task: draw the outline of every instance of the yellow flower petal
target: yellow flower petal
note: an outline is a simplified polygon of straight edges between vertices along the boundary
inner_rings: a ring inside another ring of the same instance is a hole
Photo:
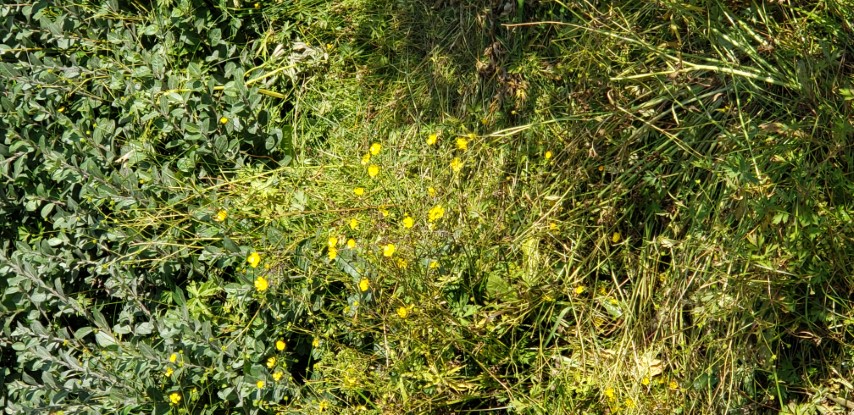
[[[377,176],[378,175],[380,171],[380,167],[374,164],[373,164],[368,167],[367,173],[368,172],[369,177],[373,178]]]
[[[355,195],[360,197],[364,195],[365,191],[366,190],[362,187],[358,187],[354,189],[354,193]]]
[[[286,345],[285,341],[281,339],[276,342],[276,348],[278,351],[282,351],[285,349]]]
[[[402,225],[406,228],[412,228],[414,225],[414,219],[411,217],[407,215],[402,221]]]
[[[394,244],[390,243],[382,247],[383,251],[383,256],[386,257],[392,257],[395,252],[396,252],[396,248]]]
[[[436,133],[430,133],[426,141],[427,146],[428,145],[435,145],[438,139],[438,134]]]
[[[255,280],[254,285],[257,291],[262,292],[266,290],[267,290],[269,285],[267,280],[264,277],[260,276]]]
[[[366,278],[362,278],[359,283],[359,287],[360,291],[365,292],[366,290],[367,292],[370,287],[370,281]]]

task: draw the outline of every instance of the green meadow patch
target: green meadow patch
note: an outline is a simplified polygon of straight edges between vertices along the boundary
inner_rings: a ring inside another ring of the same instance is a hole
[[[4,30],[0,30],[0,298],[0,405],[7,413],[534,414],[845,413],[852,400],[854,204],[854,64],[854,4],[847,0],[810,2],[680,1],[227,1],[164,0],[64,3],[41,1],[0,6]]]

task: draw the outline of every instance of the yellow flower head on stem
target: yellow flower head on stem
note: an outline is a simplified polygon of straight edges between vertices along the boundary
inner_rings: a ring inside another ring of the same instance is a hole
[[[260,380],[256,382],[256,385],[259,390],[260,389],[264,388],[265,384],[266,383],[262,380]]]
[[[219,210],[216,214],[214,218],[214,221],[219,222],[223,222],[227,217],[227,211],[223,210]]]
[[[169,395],[169,397],[170,403],[173,405],[177,405],[181,402],[181,396],[178,392],[174,392]]]
[[[436,133],[430,133],[426,141],[427,146],[428,145],[435,145],[438,139],[438,134]]]
[[[574,289],[574,293],[577,295],[581,295],[582,294],[586,291],[586,287],[582,285],[579,285]]]
[[[277,360],[275,356],[272,356],[267,360],[266,365],[268,368],[269,369],[273,369],[271,368],[275,367],[276,363]]]
[[[380,168],[377,164],[372,164],[368,167],[367,171],[368,175],[372,178],[376,177],[379,173],[380,172]]]
[[[274,381],[278,382],[279,381],[280,381],[283,375],[284,374],[280,371],[276,371],[272,376],[273,376]]]
[[[408,229],[413,227],[414,225],[414,219],[408,215],[407,216],[403,218],[402,223],[403,227]]]
[[[364,195],[365,191],[366,190],[362,187],[358,187],[354,189],[354,193],[355,195],[360,197]]]
[[[545,161],[546,160],[550,160],[553,156],[553,155],[552,151],[546,151],[544,154]]]
[[[350,240],[349,238],[346,244],[346,245],[348,249],[355,249],[357,245],[355,240],[351,238]]]
[[[223,116],[218,121],[222,124],[227,124],[229,120],[227,117]]]
[[[256,252],[252,252],[247,258],[247,263],[251,266],[249,267],[256,268],[259,264],[261,259],[260,255]]]
[[[171,367],[167,367],[167,368],[164,375],[166,377],[170,377],[174,372],[174,371]]]
[[[259,292],[263,292],[267,290],[269,286],[268,281],[262,276],[258,276],[254,283],[255,289]]]
[[[433,197],[437,196],[436,195],[436,190],[433,186],[427,188],[427,190],[428,196]]]
[[[281,339],[276,341],[276,348],[278,351],[282,351],[286,348],[286,344],[284,340]]]
[[[359,283],[359,288],[361,292],[365,292],[369,290],[370,286],[370,281],[366,278],[362,278]]]
[[[334,248],[337,246],[338,242],[338,238],[333,236],[328,238],[328,247],[330,248]]]
[[[351,230],[357,230],[358,228],[359,223],[358,219],[354,218],[351,218],[348,223],[349,226]]]
[[[329,248],[327,253],[330,260],[333,260],[337,258],[338,254],[337,248],[333,247],[332,247],[330,248]]]
[[[466,138],[460,137],[456,139],[456,146],[459,150],[466,151],[468,147],[468,141]]]
[[[393,256],[396,251],[396,248],[394,244],[390,243],[385,245],[382,248],[383,252],[383,256],[389,258]]]
[[[371,152],[369,153],[375,156],[379,154],[381,152],[382,146],[380,143],[373,143],[370,147],[369,151]]]
[[[170,363],[175,363],[177,361],[177,357],[178,357],[176,353],[172,353],[168,359]]]
[[[361,160],[361,164],[363,165],[367,165],[370,161],[371,157],[371,154],[370,153],[366,153],[362,156]]]
[[[401,306],[396,310],[397,314],[401,319],[405,319],[409,314],[410,310],[406,307],[405,306]]]
[[[443,207],[440,205],[436,205],[428,211],[428,221],[432,223],[440,219],[444,216],[445,211]]]
[[[454,157],[451,162],[450,165],[451,170],[455,173],[459,173],[463,167],[463,163],[459,157]]]

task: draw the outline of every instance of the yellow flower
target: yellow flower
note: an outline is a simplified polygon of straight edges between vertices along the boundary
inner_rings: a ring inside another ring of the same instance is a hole
[[[432,187],[428,187],[427,192],[430,197],[435,197],[436,195],[436,189]]]
[[[625,403],[626,408],[629,409],[633,409],[635,408],[635,404],[632,398],[626,398]]]
[[[355,195],[360,197],[364,195],[365,191],[366,190],[362,187],[358,187],[354,189],[354,193]]]
[[[261,6],[261,4],[259,3],[255,3],[254,6],[255,9],[259,9]]]
[[[262,389],[265,385],[265,382],[262,380],[260,380],[256,382],[256,385],[258,389]]]
[[[581,295],[582,294],[586,291],[586,287],[582,285],[579,285],[574,289],[574,293],[577,295]]]
[[[216,214],[214,218],[215,221],[218,222],[223,222],[227,217],[227,212],[224,210],[219,210]]]
[[[675,391],[679,389],[679,385],[678,384],[675,380],[671,380],[668,385],[669,389]]]
[[[642,385],[647,386],[650,384],[650,379],[648,376],[644,376],[641,381]]]
[[[550,160],[553,156],[553,155],[552,151],[546,151],[544,155],[545,160]]]
[[[383,208],[379,208],[379,212],[381,213],[384,218],[389,216],[389,211],[387,209]]]
[[[328,246],[329,248],[333,248],[337,246],[338,242],[338,238],[333,236],[334,237],[329,237],[328,242]]]
[[[351,230],[357,230],[358,228],[359,223],[357,219],[355,218],[351,218],[348,224]]]
[[[362,156],[361,160],[361,164],[363,165],[367,165],[370,161],[371,157],[371,154],[370,153],[366,153]]]
[[[613,243],[617,243],[619,242],[621,238],[621,234],[618,232],[614,232],[612,236],[612,241]]]
[[[368,168],[367,172],[368,172],[369,177],[373,178],[377,176],[378,175],[380,171],[380,167],[374,164],[371,164]]]
[[[455,173],[459,173],[463,166],[463,162],[461,161],[459,157],[456,157],[451,161],[450,166],[451,170]]]
[[[229,120],[227,117],[224,116],[220,118],[219,121],[222,124],[227,124]]]
[[[312,346],[315,348],[319,347],[320,343],[320,339],[315,337],[312,342]]]
[[[609,387],[610,388],[605,389],[604,393],[607,398],[612,400],[615,399],[615,393],[614,389]]]
[[[282,378],[283,374],[281,371],[277,371],[272,375],[275,382],[276,380],[277,382]]]
[[[398,258],[396,263],[399,268],[406,268],[408,265],[408,261],[402,258]]]
[[[168,367],[165,372],[164,376],[169,377],[174,373],[174,370],[170,367]]]
[[[269,285],[267,280],[264,277],[260,276],[255,280],[254,284],[257,291],[262,292],[266,290],[267,290]]]
[[[346,244],[346,246],[350,249],[355,249],[356,245],[357,245],[355,240],[353,239],[349,239]]]
[[[434,269],[439,268],[439,262],[437,261],[431,261],[429,264],[429,269]]]
[[[275,366],[276,362],[276,357],[274,356],[272,356],[267,360],[266,365],[269,368],[267,369],[271,369]]]
[[[370,150],[370,154],[374,155],[378,155],[380,152],[382,148],[381,144],[379,143],[373,143],[370,147],[369,152]]]
[[[362,278],[359,283],[359,287],[360,291],[364,292],[368,290],[370,287],[370,281],[366,278]]]
[[[402,225],[406,228],[412,228],[414,225],[414,219],[411,217],[407,215],[402,221]]]
[[[322,400],[319,404],[319,408],[318,406],[319,412],[322,412],[329,408],[329,402],[326,400]]]
[[[384,257],[392,257],[396,250],[396,248],[394,244],[390,243],[382,247]]]
[[[280,339],[276,343],[276,348],[278,351],[282,351],[286,348],[286,344],[285,341]]]
[[[440,205],[436,205],[428,211],[428,221],[430,222],[434,222],[440,219],[444,216],[445,211],[443,207]]]
[[[337,248],[333,247],[332,247],[328,249],[328,257],[330,260],[334,260],[337,257],[338,253]]]
[[[438,134],[436,133],[430,133],[426,141],[427,146],[428,145],[435,145],[438,139]]]
[[[177,361],[177,357],[178,357],[176,353],[172,353],[168,359],[170,363],[175,363]]]
[[[247,263],[251,266],[249,267],[256,268],[259,264],[261,259],[259,254],[256,252],[252,252],[247,258]]]
[[[409,314],[409,310],[408,308],[404,306],[400,306],[397,310],[397,314],[401,319],[405,319]]]
[[[463,151],[467,150],[468,146],[468,141],[466,138],[460,137],[456,139],[456,145],[458,149]]]
[[[169,399],[172,405],[176,405],[180,403],[181,399],[181,395],[179,393],[175,392],[174,392],[169,395]]]

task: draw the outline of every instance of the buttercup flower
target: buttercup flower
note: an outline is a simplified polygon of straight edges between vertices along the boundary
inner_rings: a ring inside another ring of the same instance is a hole
[[[312,346],[315,348],[319,347],[320,343],[320,339],[315,337],[312,342]]]
[[[389,216],[389,214],[390,214],[388,210],[384,208],[379,208],[379,212],[381,213],[384,218]]]
[[[328,258],[331,260],[335,260],[333,259],[337,258],[338,253],[337,248],[333,247],[332,247],[328,249]]]
[[[386,257],[392,257],[395,252],[396,252],[396,248],[394,244],[390,243],[382,247],[383,251],[383,256]]]
[[[402,225],[406,228],[412,228],[414,225],[414,219],[411,217],[407,215],[402,221]]]
[[[355,249],[357,244],[356,245],[356,241],[353,239],[348,239],[346,246],[350,249]]]
[[[269,368],[267,369],[272,369],[276,364],[276,360],[277,360],[275,356],[272,356],[267,360],[266,365]]]
[[[438,134],[436,133],[430,133],[426,141],[427,146],[428,145],[432,145],[436,144],[438,138]]]
[[[262,292],[266,290],[267,290],[269,285],[267,280],[264,277],[260,276],[255,280],[254,285],[257,291]]]
[[[357,219],[355,218],[351,218],[348,223],[349,226],[351,230],[357,230],[358,228],[359,223]]]
[[[364,195],[365,191],[366,190],[362,187],[358,187],[354,189],[354,193],[355,195],[360,197]]]
[[[286,344],[285,341],[280,339],[281,340],[277,340],[276,344],[276,348],[278,351],[282,351],[286,348]]]
[[[177,360],[177,355],[176,353],[172,353],[168,359],[170,363],[175,363]]]
[[[165,372],[164,376],[166,377],[170,377],[174,372],[174,370],[170,367],[168,367]]]
[[[397,314],[401,319],[405,319],[409,314],[409,310],[408,308],[404,306],[400,306],[397,310]]]
[[[333,248],[337,246],[338,242],[338,238],[333,236],[328,239],[328,246],[329,248]]]
[[[359,287],[360,291],[365,292],[366,290],[367,292],[370,287],[370,281],[366,278],[362,278],[359,283]]]
[[[436,195],[436,189],[432,187],[428,187],[427,192],[430,197],[435,197]]]
[[[169,397],[170,403],[173,405],[177,405],[181,402],[181,396],[178,392],[174,392],[169,395]]]
[[[574,290],[574,291],[576,295],[580,295],[584,293],[586,291],[586,287],[582,285],[578,285]]]
[[[265,385],[265,382],[262,380],[260,380],[256,382],[256,385],[258,389],[262,389]]]
[[[219,222],[223,222],[227,217],[227,212],[224,210],[219,210],[216,214],[214,218],[214,221]]]
[[[463,163],[459,157],[454,157],[450,164],[450,166],[451,170],[455,173],[459,173],[463,166]]]
[[[467,150],[468,146],[468,141],[466,138],[460,137],[456,139],[456,145],[458,149],[463,151]]]
[[[380,167],[374,164],[373,164],[368,167],[367,173],[368,172],[369,177],[373,178],[377,176],[378,175],[380,171]]]
[[[229,120],[227,117],[224,116],[220,118],[219,121],[222,124],[227,124]]]
[[[382,148],[381,144],[379,143],[373,143],[370,147],[370,149],[369,150],[372,155],[378,155],[380,152]]]
[[[277,371],[272,375],[275,382],[276,380],[277,382],[282,378],[283,374],[281,371]]]
[[[260,255],[256,252],[252,252],[247,258],[247,263],[251,266],[249,267],[255,268],[259,265],[260,261]]]
[[[371,154],[370,153],[366,153],[362,156],[361,160],[361,164],[363,165],[367,165],[370,161],[371,157]]]
[[[443,207],[440,205],[436,205],[428,211],[428,221],[430,222],[434,222],[440,219],[444,216],[445,211]]]
[[[553,155],[552,151],[546,151],[544,154],[545,161],[546,160],[550,160],[553,156]]]

